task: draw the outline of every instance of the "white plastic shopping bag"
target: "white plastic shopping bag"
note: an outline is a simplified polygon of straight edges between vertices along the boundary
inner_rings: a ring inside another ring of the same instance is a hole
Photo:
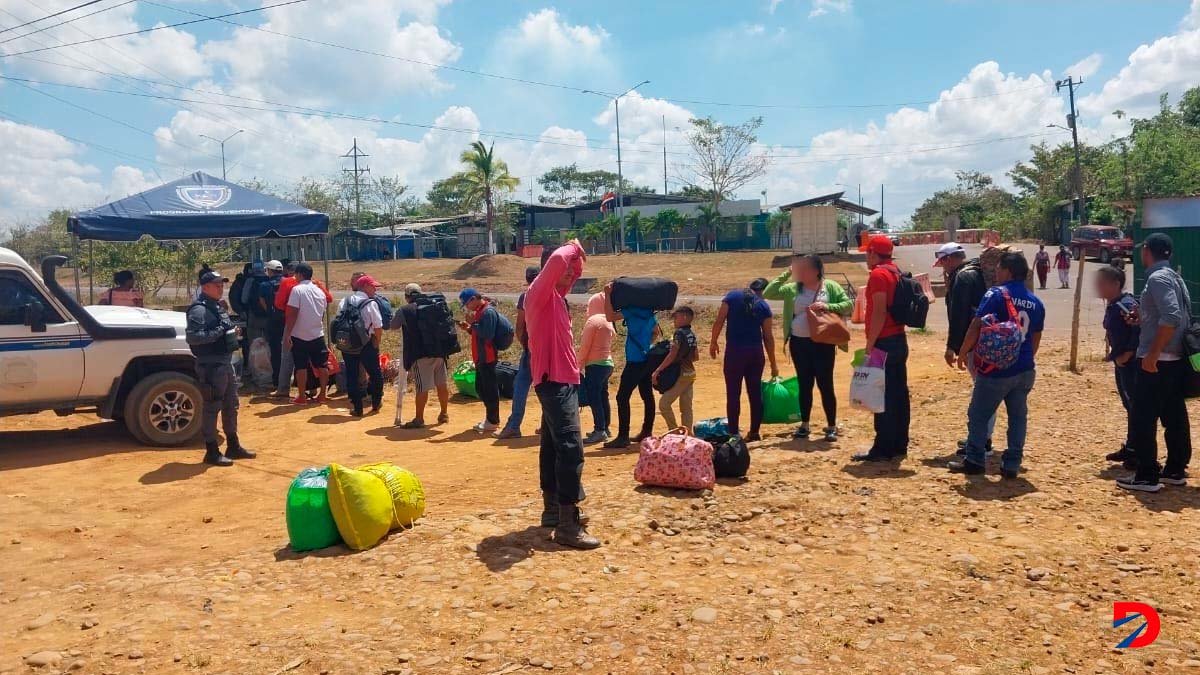
[[[881,350],[874,349],[864,363],[854,368],[850,390],[851,406],[877,414],[885,411],[885,375],[884,366],[886,362],[887,354]]]

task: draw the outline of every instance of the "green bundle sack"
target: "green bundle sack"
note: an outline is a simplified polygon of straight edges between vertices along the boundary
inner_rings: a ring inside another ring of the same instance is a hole
[[[286,522],[291,548],[296,551],[305,551],[323,548],[339,543],[341,539],[330,508],[327,492],[329,467],[310,467],[301,471],[291,484],[287,493],[286,506]]]
[[[476,374],[474,363],[468,360],[460,364],[455,370],[452,376],[453,381],[457,391],[461,394],[474,398],[478,398],[476,386]]]
[[[787,423],[800,421],[797,378],[794,376],[785,380],[777,378],[762,382],[763,406],[763,422],[771,424]]]

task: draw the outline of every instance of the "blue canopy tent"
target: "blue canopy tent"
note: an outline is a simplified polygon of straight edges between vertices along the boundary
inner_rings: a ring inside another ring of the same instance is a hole
[[[146,236],[161,240],[256,238],[320,235],[327,280],[329,275],[325,240],[329,227],[329,219],[326,215],[200,172],[196,172],[180,179],[129,197],[76,214],[68,219],[68,229],[76,246],[80,240],[92,241],[131,242]],[[76,296],[80,294],[78,265],[76,267]]]

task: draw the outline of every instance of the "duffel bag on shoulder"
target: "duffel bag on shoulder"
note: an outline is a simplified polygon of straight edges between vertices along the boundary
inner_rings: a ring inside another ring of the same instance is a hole
[[[713,445],[698,438],[688,436],[685,429],[677,428],[660,437],[649,437],[642,441],[639,458],[634,473],[635,480],[641,484],[671,488],[699,490],[713,488],[716,478],[713,462]]]

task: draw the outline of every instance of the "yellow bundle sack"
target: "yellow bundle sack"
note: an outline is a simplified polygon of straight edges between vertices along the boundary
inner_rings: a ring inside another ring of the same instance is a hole
[[[394,515],[394,509],[388,488],[380,478],[372,473],[352,469],[334,463],[330,464],[327,490],[330,509],[338,530],[342,538],[351,549],[364,550],[377,544],[390,531]]]
[[[393,527],[410,527],[422,516],[425,509],[425,495],[420,481],[412,472],[390,463],[376,463],[359,467],[359,471],[371,473],[381,479],[387,487],[393,504]]]

